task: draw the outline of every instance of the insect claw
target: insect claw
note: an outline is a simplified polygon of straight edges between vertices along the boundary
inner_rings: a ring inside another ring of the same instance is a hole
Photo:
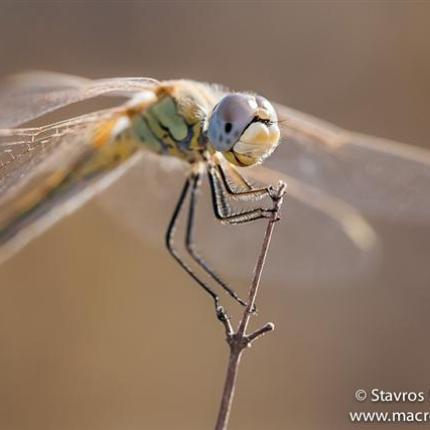
[[[267,192],[269,196],[272,200],[276,200],[278,197],[278,188],[272,185],[269,185],[267,188]]]
[[[267,187],[267,191],[270,197],[274,202],[278,201],[284,196],[286,189],[286,185],[283,181],[279,181],[277,185],[277,186],[270,185]]]

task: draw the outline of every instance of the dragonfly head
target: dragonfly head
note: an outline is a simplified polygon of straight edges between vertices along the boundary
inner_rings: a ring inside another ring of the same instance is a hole
[[[280,133],[275,110],[269,101],[263,97],[246,94],[235,93],[224,96],[214,109],[209,119],[208,136],[210,143],[216,151],[222,152],[228,161],[238,166],[247,166],[260,163],[271,154],[279,143]]]

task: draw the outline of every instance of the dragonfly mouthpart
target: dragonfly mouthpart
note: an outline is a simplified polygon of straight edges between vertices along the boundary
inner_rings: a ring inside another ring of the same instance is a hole
[[[242,166],[248,166],[261,163],[269,156],[270,156],[278,145],[280,140],[280,131],[278,125],[275,123],[265,123],[261,121],[256,121],[249,125],[238,141],[233,145],[232,149],[224,154],[227,159],[234,164]]]

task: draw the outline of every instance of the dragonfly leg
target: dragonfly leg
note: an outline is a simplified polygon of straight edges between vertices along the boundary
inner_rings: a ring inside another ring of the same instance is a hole
[[[198,191],[201,185],[201,173],[193,175],[192,179],[190,204],[187,222],[185,245],[188,252],[193,259],[204,271],[210,275],[212,279],[216,282],[232,297],[239,303],[244,306],[246,306],[246,302],[241,299],[234,290],[227,285],[209,266],[205,260],[199,255],[195,249],[194,237],[195,215],[196,204],[197,204]]]
[[[212,201],[215,217],[221,221],[231,224],[238,224],[245,223],[264,218],[270,218],[273,213],[273,209],[267,209],[259,207],[254,209],[234,212],[231,208],[227,201],[226,195],[227,193],[223,182],[218,175],[217,170],[210,166],[208,169],[209,182],[211,190]]]
[[[250,199],[260,199],[266,196],[272,197],[275,189],[271,186],[258,188],[254,187],[235,169],[231,165],[229,168],[231,172],[241,184],[244,190],[235,190],[231,185],[226,173],[221,165],[216,165],[217,172],[222,181],[223,187],[227,193],[235,198]],[[214,169],[211,165],[210,169]]]
[[[193,271],[182,259],[174,247],[174,234],[179,216],[193,180],[190,176],[186,182],[182,190],[166,232],[165,241],[167,249],[173,257],[179,264],[213,299],[218,320],[224,321],[229,319],[222,306],[219,305],[219,298],[217,294],[200,279]]]

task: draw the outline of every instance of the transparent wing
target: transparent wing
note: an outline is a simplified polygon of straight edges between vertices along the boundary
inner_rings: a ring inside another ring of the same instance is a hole
[[[345,203],[291,179],[281,222],[277,224],[265,278],[282,285],[288,279],[291,284],[299,285],[331,282],[357,278],[370,272],[377,263],[380,249],[377,236],[373,228],[359,212]],[[148,163],[148,156],[137,164],[105,193],[97,197],[98,204],[121,225],[124,231],[158,248],[163,247],[165,231],[186,176],[186,166],[150,155],[155,159]],[[198,208],[196,242],[199,249],[222,275],[230,280],[249,280],[264,230],[264,222],[257,222],[249,225],[231,226],[220,225],[213,216],[208,186],[203,186]],[[177,247],[183,248],[184,232],[179,230],[177,234]],[[258,181],[258,175],[253,173],[250,177]]]
[[[114,108],[95,112],[74,118],[40,127],[22,128],[0,129],[0,199],[7,190],[23,181],[29,175],[47,158],[49,154],[59,146],[67,136],[83,135],[87,132],[88,128],[104,120],[107,120],[117,113],[121,111],[121,108]]]
[[[94,148],[90,144],[93,133],[100,121],[107,120],[117,113],[118,109],[108,109],[58,123],[36,128],[10,129],[0,129],[0,261],[3,261],[58,220],[75,210],[97,193],[108,186],[126,170],[133,160],[112,171],[103,171],[88,180],[77,181],[59,193],[48,194],[48,198],[38,199],[37,194],[46,195],[46,190],[50,190],[57,175],[67,176],[75,162],[85,155],[89,155]],[[22,207],[29,201],[40,201],[34,209],[23,216]]]
[[[372,217],[380,217],[386,220],[428,223],[430,216],[430,201],[429,196],[430,174],[430,151],[404,144],[349,132],[287,108],[279,106],[278,110],[283,126],[284,139],[276,152],[266,165],[278,173],[262,175],[260,179],[271,182],[281,177],[279,173],[285,174],[345,202],[359,210],[362,214]]]
[[[430,244],[430,204],[429,200],[430,172],[428,152],[392,142],[351,133],[294,111],[280,107],[281,121],[286,117],[285,140],[267,162],[272,168],[263,166],[242,170],[243,175],[257,182],[274,183],[281,179],[287,182],[288,188],[282,221],[278,224],[265,277],[280,285],[331,285],[359,283],[378,272],[382,266],[392,260],[410,263],[421,256],[400,242],[400,238],[411,233],[411,228],[422,243]],[[184,170],[163,168],[161,160],[157,163],[138,165],[111,189],[99,198],[100,204],[121,221],[125,228],[145,241],[151,240],[157,246],[162,246],[164,230],[176,202],[184,177]],[[249,277],[264,228],[262,222],[247,226],[221,227],[213,221],[207,188],[202,196],[199,209],[198,246],[219,271],[231,279]],[[387,249],[397,243],[395,250]]]
[[[74,75],[49,71],[43,71],[35,70],[33,71],[28,71],[15,74],[8,77],[3,81],[3,86],[6,87],[13,88],[17,91],[25,92],[28,94],[44,90],[49,90],[47,91],[74,88],[78,88],[84,85],[91,83],[91,79],[86,78]]]
[[[123,95],[150,90],[158,85],[158,81],[148,78],[118,78],[94,80],[48,72],[34,72],[17,75],[6,80],[0,88],[0,128],[15,127],[30,121],[55,110],[78,102],[94,98],[103,95]]]

